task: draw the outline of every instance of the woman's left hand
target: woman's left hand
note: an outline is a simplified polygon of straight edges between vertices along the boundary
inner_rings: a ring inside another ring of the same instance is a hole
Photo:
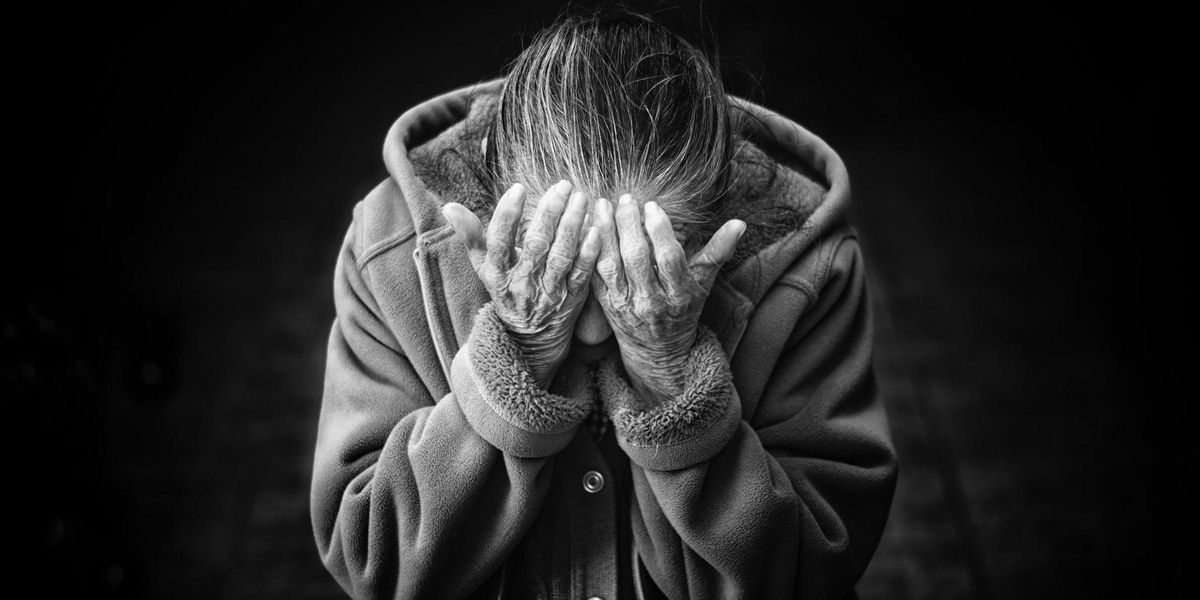
[[[654,400],[661,402],[681,394],[684,386],[685,365],[696,336],[700,314],[721,266],[732,256],[735,246],[745,229],[745,223],[736,219],[725,222],[702,249],[689,259],[676,237],[668,217],[654,201],[646,201],[644,221],[636,202],[627,194],[622,196],[615,210],[606,199],[598,199],[594,221],[600,235],[601,247],[592,288],[617,339],[625,368],[634,387]]]

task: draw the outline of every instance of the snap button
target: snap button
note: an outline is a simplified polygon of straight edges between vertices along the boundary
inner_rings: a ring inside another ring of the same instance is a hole
[[[588,472],[584,475],[583,482],[583,486],[586,492],[591,493],[597,493],[604,487],[604,479],[601,473],[594,470]]]

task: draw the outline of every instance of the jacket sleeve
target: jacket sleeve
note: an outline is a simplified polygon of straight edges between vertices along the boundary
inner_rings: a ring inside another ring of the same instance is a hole
[[[622,446],[631,458],[635,496],[632,518],[636,548],[651,578],[669,598],[840,598],[849,593],[875,551],[888,513],[897,475],[896,459],[871,367],[872,330],[860,253],[854,238],[844,238],[833,252],[827,275],[815,301],[795,323],[769,377],[752,423],[742,420],[740,397],[730,378],[729,363],[715,336],[702,328],[690,357],[684,395],[662,406],[645,410],[619,372],[608,365],[598,373],[601,392]]]
[[[311,492],[311,514],[316,541],[324,563],[343,588],[355,598],[456,598],[470,595],[492,576],[528,529],[545,496],[550,476],[551,456],[564,447],[585,415],[590,398],[581,389],[569,389],[562,371],[550,389],[564,391],[563,395],[538,389],[489,304],[481,309],[469,338],[454,358],[449,394],[435,399],[417,374],[403,349],[414,344],[429,344],[427,335],[389,326],[372,289],[370,273],[356,261],[353,225],[337,261],[334,290],[337,314],[330,337]],[[425,328],[419,293],[409,292],[402,303],[414,307],[390,322],[411,321],[409,329]],[[397,290],[416,290],[416,281],[411,281],[388,287]]]

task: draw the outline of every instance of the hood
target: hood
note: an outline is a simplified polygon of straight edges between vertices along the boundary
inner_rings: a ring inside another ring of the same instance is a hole
[[[843,162],[825,142],[791,120],[751,102],[730,95],[730,102],[747,116],[744,136],[737,141],[731,195],[719,222],[738,217],[748,224],[735,255],[723,268],[711,292],[702,320],[717,332],[726,350],[733,353],[748,314],[775,282],[814,242],[842,220],[849,201],[849,181]],[[410,109],[394,123],[384,144],[384,161],[405,205],[376,208],[392,214],[377,216],[376,221],[396,224],[400,212],[411,224],[417,241],[414,255],[421,278],[431,327],[437,328],[439,319],[448,320],[447,345],[458,346],[465,339],[478,306],[487,300],[486,292],[473,274],[464,251],[453,242],[453,231],[440,212],[444,202],[457,202],[476,212],[486,223],[495,202],[484,178],[482,144],[504,80],[497,79],[445,93]],[[438,348],[452,358],[455,348]]]

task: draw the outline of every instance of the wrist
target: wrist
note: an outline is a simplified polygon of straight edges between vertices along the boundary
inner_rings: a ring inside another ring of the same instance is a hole
[[[656,400],[667,400],[682,393],[685,383],[688,358],[697,339],[697,330],[693,327],[689,334],[682,335],[673,340],[663,340],[651,345],[641,344],[632,340],[628,343],[621,343],[621,357],[633,388],[643,395]]]
[[[541,389],[548,390],[559,367],[566,357],[567,351],[567,344],[546,333],[538,334],[523,334],[510,331],[509,335],[518,350],[524,358],[530,375]]]
[[[665,356],[655,359],[623,357],[623,362],[631,387],[641,397],[652,404],[659,404],[681,395],[685,387],[687,354],[680,356]]]

